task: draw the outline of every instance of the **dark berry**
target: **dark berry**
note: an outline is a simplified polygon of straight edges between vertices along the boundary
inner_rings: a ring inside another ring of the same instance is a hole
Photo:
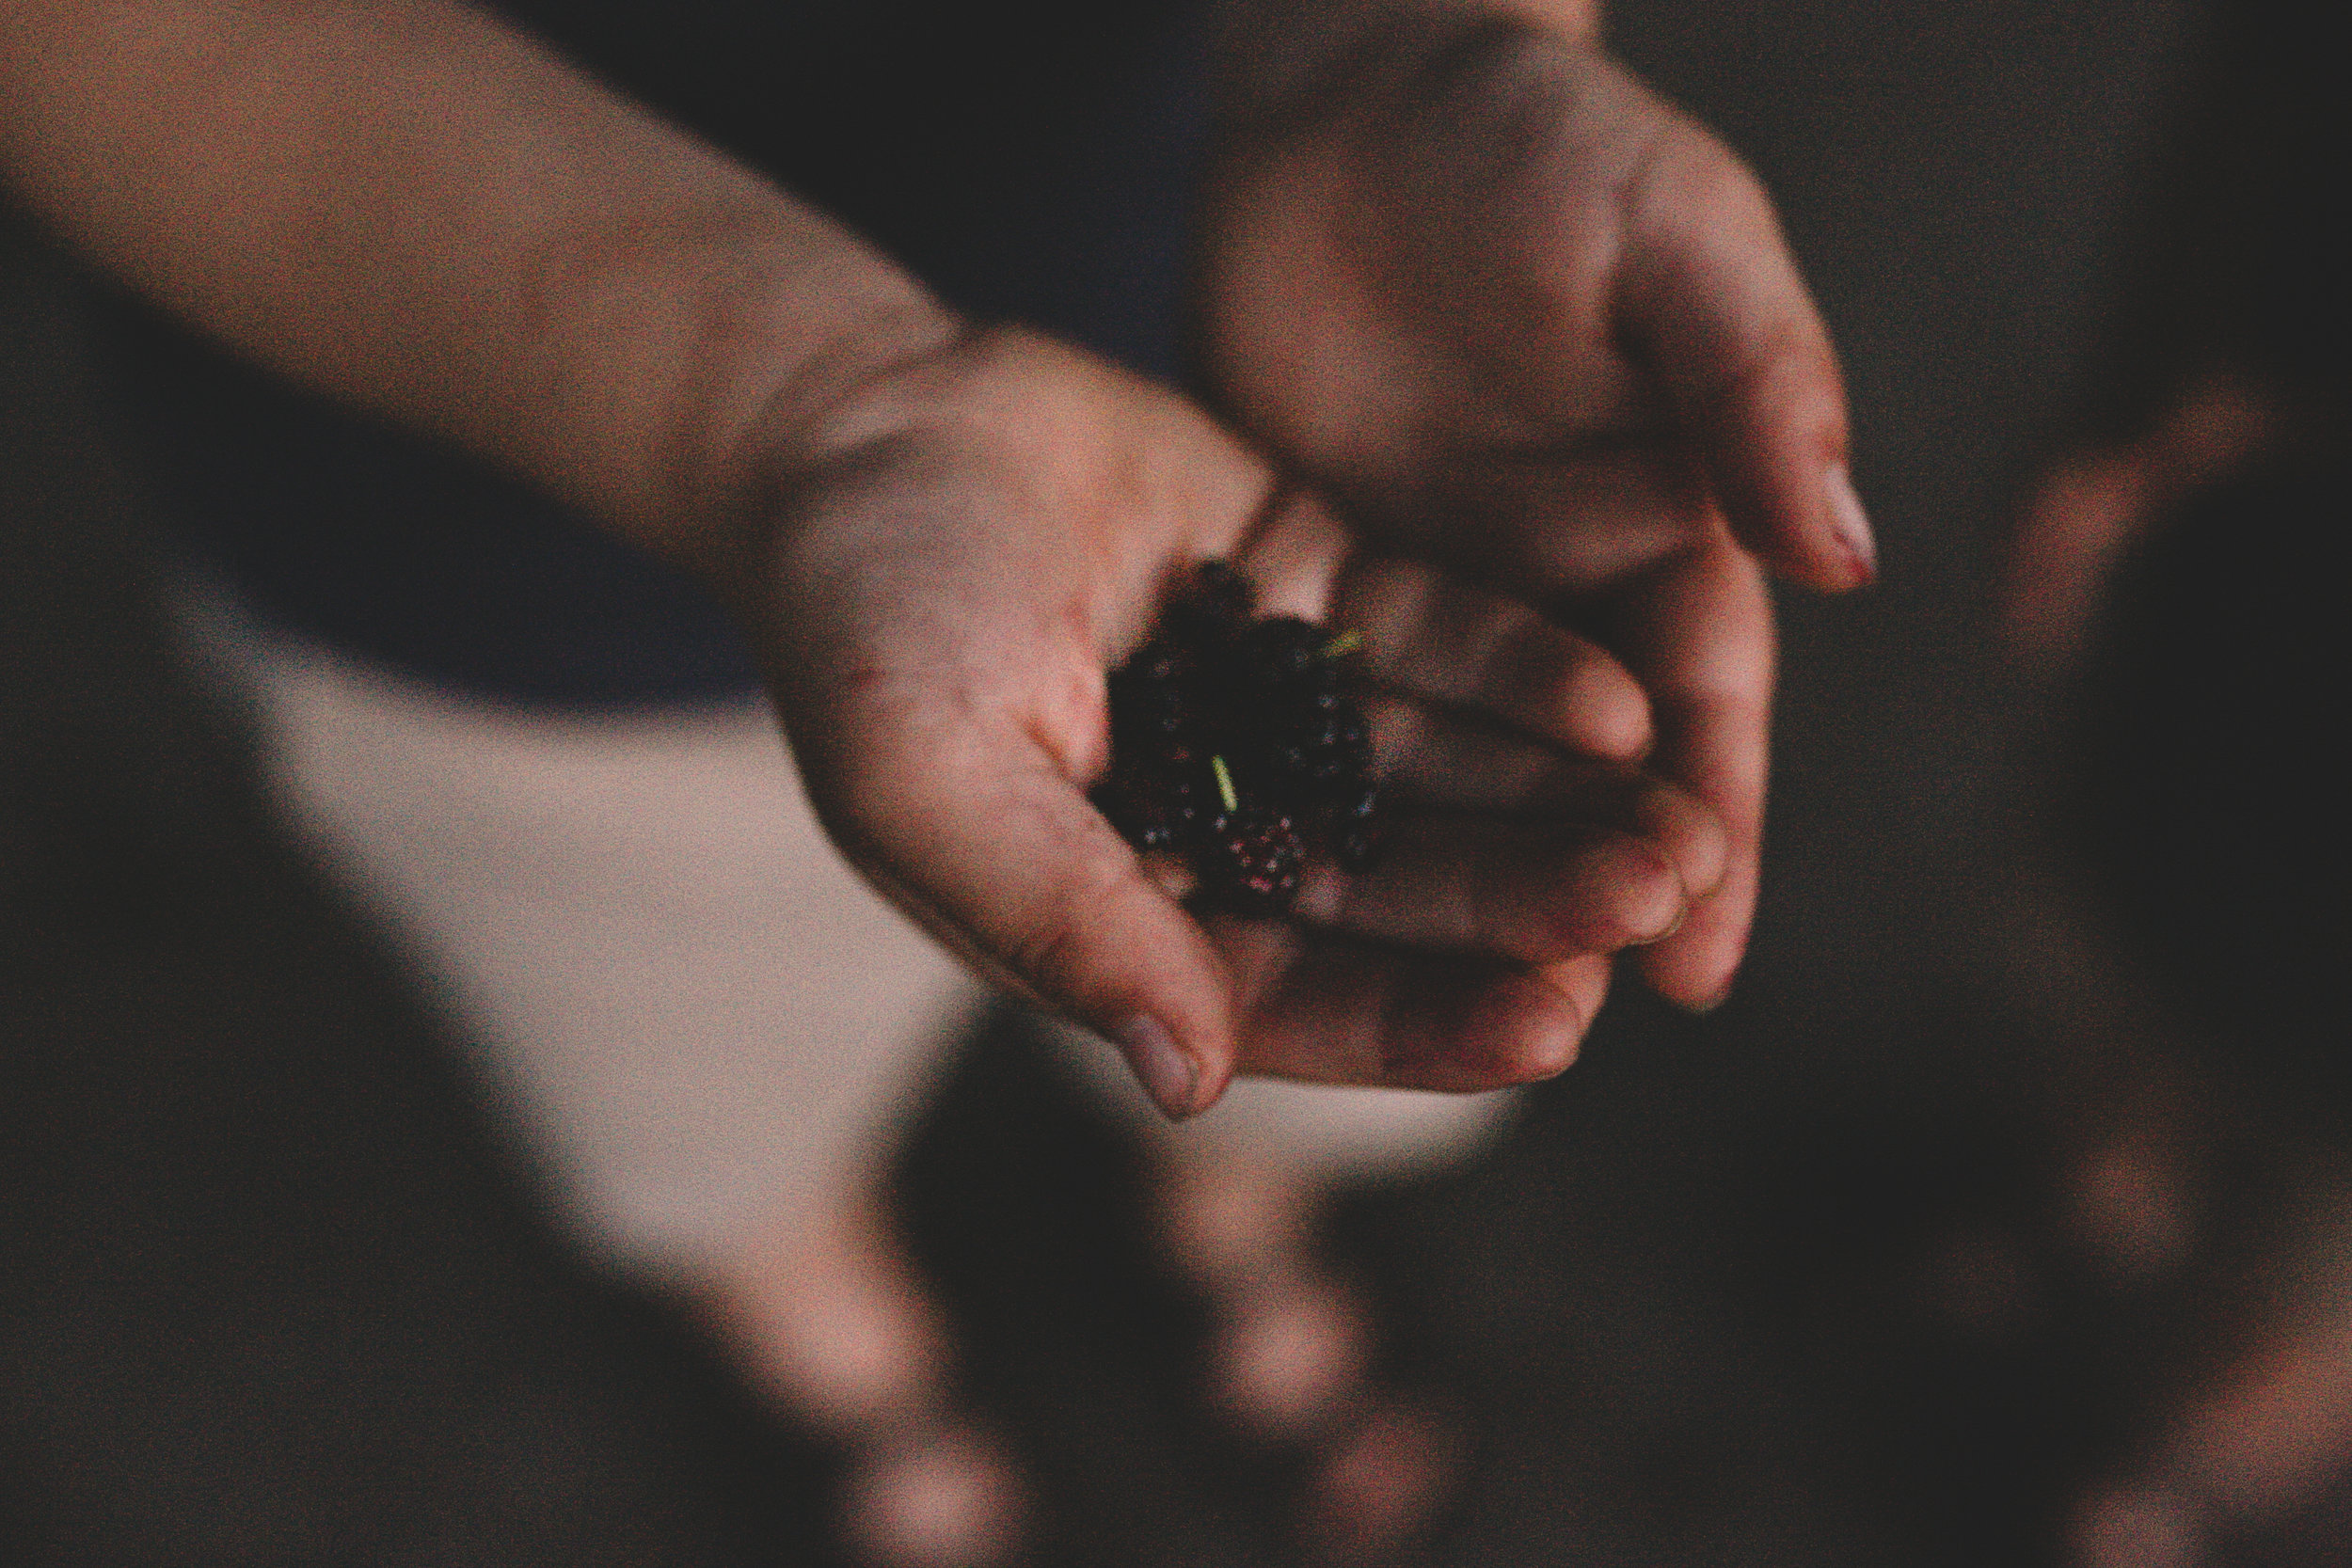
[[[1309,850],[1359,869],[1376,849],[1381,826],[1363,718],[1343,689],[1360,634],[1331,632],[1292,616],[1252,620],[1255,599],[1248,580],[1227,563],[1211,562],[1169,607],[1159,630],[1107,683],[1113,768],[1094,798],[1106,817],[1138,849],[1184,851],[1200,873],[1203,901],[1254,915],[1277,914],[1290,907]]]
[[[1167,610],[1165,640],[1204,656],[1232,641],[1248,623],[1254,610],[1255,594],[1247,578],[1225,562],[1209,562],[1200,568],[1189,593],[1177,598]]]
[[[1203,563],[1197,574],[1196,593],[1203,606],[1222,620],[1237,625],[1248,621],[1255,610],[1255,593],[1248,578],[1227,562],[1213,560]]]
[[[1182,736],[1194,724],[1196,706],[1182,689],[1167,684],[1114,681],[1109,693],[1114,747],[1155,747],[1167,739]]]
[[[1193,676],[1200,668],[1199,651],[1195,648],[1180,646],[1156,638],[1137,653],[1125,668],[1133,679],[1148,684],[1164,685],[1182,682]]]
[[[1206,824],[1214,818],[1213,795],[1195,775],[1198,771],[1122,767],[1097,787],[1092,797],[1097,808],[1133,847],[1146,850],[1177,849],[1198,839]]]
[[[1258,683],[1279,686],[1311,683],[1327,687],[1334,675],[1333,667],[1321,655],[1328,634],[1306,621],[1294,617],[1279,617],[1257,622],[1248,629],[1244,657],[1250,677]]]
[[[1206,895],[1220,907],[1247,915],[1274,916],[1287,912],[1295,897],[1305,859],[1305,846],[1291,818],[1261,808],[1248,806],[1220,815],[1212,824],[1197,862]]]

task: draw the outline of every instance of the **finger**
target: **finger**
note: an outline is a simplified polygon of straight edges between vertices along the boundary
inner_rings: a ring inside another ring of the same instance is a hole
[[[2211,1539],[2213,1523],[2208,1510],[2197,1500],[2177,1496],[2161,1487],[2107,1483],[2077,1500],[2068,1529],[2068,1561],[2075,1568],[2147,1568],[2153,1563],[2168,1568],[2200,1568],[2214,1560]]]
[[[1431,498],[1431,517],[1451,535],[1441,555],[1513,596],[1538,599],[1593,592],[1631,576],[1702,540],[1716,516],[1707,474],[1684,447],[1652,442],[1595,450],[1579,437],[1580,450],[1490,451],[1466,454],[1447,467],[1442,497]]]
[[[2173,1425],[2150,1481],[2159,1481],[2183,1500],[2198,1500],[2227,1518],[2279,1518],[2296,1511],[2341,1473],[2342,1457],[2352,1445],[2352,1309],[2338,1304],[2296,1325],[2274,1321],[2257,1325],[2261,1336],[2211,1387],[2171,1418]]]
[[[1392,557],[1367,557],[1352,561],[1336,583],[1334,620],[1364,636],[1367,673],[1375,681],[1433,701],[1477,708],[1546,741],[1597,757],[1631,760],[1646,751],[1653,737],[1648,701],[1638,682],[1607,649],[1549,621],[1530,605],[1462,582],[1422,564]]]
[[[1332,867],[1313,867],[1303,880],[1295,913],[1352,937],[1404,947],[1496,956],[1524,963],[1541,963],[1620,949],[1663,938],[1683,921],[1690,900],[1671,857],[1645,836],[1603,827],[1494,818],[1409,816],[1391,829],[1375,867],[1353,877]]]
[[[1233,559],[1258,590],[1260,610],[1347,626],[1365,636],[1367,667],[1374,678],[1438,701],[1478,706],[1540,738],[1598,756],[1631,759],[1647,748],[1651,735],[1646,698],[1638,684],[1607,649],[1548,620],[1523,599],[1470,586],[1415,562],[1364,551],[1359,539],[1311,492],[1292,492],[1276,506]]]
[[[1717,518],[1706,472],[1683,447],[1653,443],[1581,450],[1505,449],[1472,444],[1414,470],[1409,480],[1394,473],[1344,484],[1366,529],[1389,549],[1453,570],[1507,597],[1538,602],[1597,592],[1702,541]]]
[[[1553,1076],[1571,1065],[1583,1037],[1605,997],[1611,969],[1605,958],[1584,958],[1554,965],[1529,966],[1397,952],[1273,923],[1212,920],[1211,933],[1236,976],[1243,1002],[1242,1070],[1304,1081],[1465,1092],[1505,1087]]]
[[[811,792],[818,813],[853,864],[938,937],[993,979],[1088,1025],[1120,1047],[1154,1101],[1177,1119],[1213,1104],[1233,1071],[1232,1012],[1224,963],[1192,918],[1146,871],[1053,756],[1016,724],[929,707],[914,712],[860,714],[864,738],[855,749],[816,743]]]
[[[1840,373],[1825,328],[1790,257],[1764,188],[1740,162],[1690,121],[1675,123],[1627,196],[1627,245],[1611,303],[1614,325],[1635,356],[1657,376],[1682,427],[1692,433],[1735,534],[1772,568],[1798,582],[1829,591],[1860,587],[1875,578],[1875,545],[1848,470],[1849,426]]]
[[[1668,857],[1684,887],[1694,898],[1711,892],[1722,880],[1727,863],[1727,836],[1708,806],[1677,784],[1628,768],[1570,757],[1509,733],[1420,704],[1376,697],[1365,703],[1377,776],[1392,806],[1551,819],[1619,829],[1648,840]]]
[[[1771,599],[1756,562],[1725,536],[1709,547],[1692,552],[1601,610],[1605,637],[1650,689],[1660,737],[1646,766],[1697,797],[1713,813],[1724,834],[1725,868],[1713,891],[1697,900],[1676,934],[1639,955],[1640,971],[1661,994],[1684,1006],[1710,1008],[1726,994],[1745,948],[1756,896],[1767,768],[1774,654]]]

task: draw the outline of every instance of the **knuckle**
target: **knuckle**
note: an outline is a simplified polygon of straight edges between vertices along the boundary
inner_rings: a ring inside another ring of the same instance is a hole
[[[1002,949],[1007,962],[1046,994],[1058,998],[1071,996],[1087,986],[1094,934],[1103,928],[1105,908],[1116,895],[1116,886],[1125,873],[1108,866],[1091,866],[1045,889],[1010,927]]]
[[[852,755],[833,760],[836,766],[821,767],[805,755],[802,761],[802,781],[813,812],[829,837],[853,863],[884,860],[893,836],[887,819],[899,793],[884,771],[868,759]]]
[[[1680,923],[1686,902],[1678,872],[1662,849],[1647,841],[1626,834],[1613,834],[1590,856],[1585,872],[1565,890],[1562,906],[1555,912],[1549,934],[1558,950],[1539,957],[1557,958],[1613,952],[1660,940]]]
[[[1581,1052],[1581,1033],[1553,1032],[1526,1040],[1502,1067],[1502,1076],[1511,1085],[1538,1083],[1559,1076],[1574,1065]]]
[[[1570,1000],[1539,978],[1531,977],[1525,989],[1531,993],[1528,1018],[1513,1032],[1487,1068],[1499,1085],[1527,1084],[1551,1079],[1567,1070],[1578,1059],[1587,1022]]]
[[[1703,466],[1687,451],[1679,451],[1647,465],[1637,480],[1639,499],[1645,503],[1653,523],[1661,526],[1667,536],[1683,543],[1694,542],[1709,534],[1717,519],[1717,499]]]
[[[1629,214],[1637,226],[1653,224],[1692,233],[1735,234],[1745,240],[1760,231],[1776,231],[1777,222],[1770,194],[1756,171],[1696,121],[1678,115],[1663,135],[1629,203]]]
[[[1634,804],[1635,824],[1645,836],[1662,847],[1689,881],[1705,882],[1719,875],[1724,852],[1724,832],[1719,817],[1705,803],[1679,789],[1661,784],[1647,788]]]
[[[1082,929],[1070,906],[1055,900],[1016,925],[1006,942],[1005,957],[1009,965],[1048,996],[1060,996],[1077,967],[1077,950]]]
[[[1529,622],[1513,626],[1492,644],[1484,662],[1479,683],[1485,689],[1526,706],[1546,708],[1578,678],[1583,662],[1572,638],[1531,618]]]
[[[1405,115],[1415,131],[1442,135],[1448,141],[1474,142],[1496,166],[1511,166],[1534,149],[1556,138],[1571,100],[1571,64],[1557,42],[1526,23],[1495,16],[1464,30],[1444,47],[1432,52],[1406,90]]]
[[[1422,57],[1418,71],[1403,83],[1387,147],[1392,166],[1383,171],[1396,188],[1416,195],[1416,208],[1442,220],[1415,229],[1424,243],[1459,244],[1458,224],[1499,225],[1504,233],[1541,224],[1572,191],[1605,192],[1625,179],[1628,141],[1646,150],[1647,134],[1664,118],[1644,91],[1547,29],[1518,18],[1489,15],[1463,27]],[[1624,136],[1629,124],[1645,135]]]
[[[1528,976],[1528,984],[1538,999],[1537,1015],[1547,1022],[1543,1029],[1530,1034],[1529,1063],[1547,1076],[1556,1075],[1575,1063],[1606,990],[1605,968],[1599,989],[1580,985],[1570,970],[1538,970]]]

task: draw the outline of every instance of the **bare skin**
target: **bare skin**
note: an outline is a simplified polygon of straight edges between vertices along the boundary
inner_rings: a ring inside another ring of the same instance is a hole
[[[1467,786],[1467,824],[1430,819],[1422,858],[1463,900],[1442,928],[1418,927],[1402,891],[1366,883],[1324,918],[1272,931],[1204,927],[1149,879],[1082,799],[1103,758],[1102,683],[1191,562],[1248,549],[1279,507],[1274,467],[1188,404],[1069,353],[1008,332],[975,336],[865,244],[483,16],[444,3],[131,6],[56,0],[15,8],[0,39],[0,166],[13,194],[85,256],[200,329],[311,388],[491,456],[622,532],[700,570],[755,633],[824,819],[861,870],[983,970],[1122,1042],[1171,1115],[1205,1107],[1235,1070],[1470,1089],[1519,1082],[1564,1068],[1601,1000],[1610,949],[1678,932],[1645,958],[1669,993],[1702,1004],[1726,984],[1747,918],[1771,642],[1753,548],[1805,582],[1842,587],[1865,576],[1820,477],[1844,442],[1834,369],[1755,187],[1729,157],[1576,41],[1515,32],[1502,65],[1536,83],[1533,114],[1488,90],[1489,55],[1462,90],[1534,125],[1527,187],[1477,211],[1430,211],[1382,256],[1361,316],[1319,323],[1311,378],[1272,392],[1296,365],[1269,324],[1327,275],[1332,238],[1362,221],[1326,200],[1334,229],[1272,229],[1267,195],[1286,180],[1341,193],[1352,169],[1402,169],[1407,198],[1440,196],[1467,137],[1418,153],[1375,126],[1462,14],[1430,6],[1350,30],[1352,66],[1256,85],[1263,116],[1231,137],[1203,313],[1227,399],[1247,428],[1333,491],[1375,542],[1322,565],[1342,611],[1391,624],[1422,656],[1396,674],[1401,703],[1476,713],[1569,768],[1640,749],[1709,811],[1566,831],[1521,788]],[[1535,620],[1565,607],[1632,680],[1608,682],[1581,649],[1556,657],[1559,690],[1530,701],[1524,672],[1451,666],[1426,580],[1388,571],[1386,548],[1477,583]],[[1433,269],[1413,235],[1482,223],[1478,268]],[[1386,388],[1366,376],[1442,326],[1463,346]],[[1536,337],[1459,309],[1466,283],[1538,311]],[[1320,429],[1387,430],[1406,466],[1330,446]],[[1506,861],[1560,874],[1489,891],[1480,871]],[[1269,256],[1297,262],[1291,287],[1269,288]],[[1457,496],[1438,476],[1487,472]],[[1496,461],[1455,464],[1466,440]]]
[[[833,835],[867,879],[986,974],[1117,1039],[1170,1116],[1204,1109],[1235,1071],[1474,1091],[1549,1075],[1570,1063],[1625,946],[1668,997],[1705,1007],[1731,984],[1753,905],[1773,658],[1765,568],[1831,590],[1868,578],[1869,537],[1844,477],[1845,419],[1835,362],[1758,189],[1729,153],[1597,53],[1594,8],[1569,0],[1233,0],[1223,8],[1220,152],[1210,182],[1198,325],[1223,418],[1034,336],[971,330],[866,243],[480,13],[437,0],[28,0],[0,16],[0,182],[72,249],[164,309],[306,387],[488,457],[708,581],[755,636],[810,792]],[[1367,633],[1375,743],[1410,812],[1395,857],[1375,876],[1313,878],[1293,923],[1197,921],[1085,802],[1105,756],[1102,685],[1194,562],[1235,557],[1275,609],[1343,619]],[[712,1265],[712,1310],[756,1380],[821,1424],[902,1433],[945,1433],[941,1335],[888,1241],[853,1225]],[[1020,1499],[982,1433],[880,1453],[861,1507],[877,1557],[985,1560],[1006,1549]],[[1235,1410],[1310,1428],[1349,1403],[1363,1330],[1312,1271],[1263,1265],[1295,1289],[1234,1295],[1236,1339],[1309,1350],[1233,1362]],[[1407,1535],[1445,1474],[1444,1443],[1391,1411],[1327,1465],[1327,1534],[1371,1542]]]
[[[1641,972],[1671,1000],[1706,1008],[1731,986],[1753,911],[1773,658],[1764,567],[1818,589],[1851,589],[1872,577],[1873,546],[1846,476],[1847,419],[1835,357],[1754,178],[1717,142],[1598,53],[1587,7],[1419,8],[1377,46],[1342,47],[1311,91],[1236,93],[1210,205],[1201,334],[1218,391],[1243,426],[1317,483],[1377,539],[1534,606],[1624,671],[1647,705],[1639,721],[1619,692],[1588,691],[1587,705],[1625,702],[1624,723],[1645,728],[1646,765],[1708,803],[1728,835],[1727,872],[1673,936],[1640,954]]]

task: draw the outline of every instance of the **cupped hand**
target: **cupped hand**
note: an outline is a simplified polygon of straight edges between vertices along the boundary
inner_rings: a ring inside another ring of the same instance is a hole
[[[1772,622],[1764,569],[1826,591],[1865,584],[1874,571],[1870,536],[1846,471],[1846,412],[1836,359],[1758,183],[1728,150],[1587,44],[1490,17],[1397,36],[1228,129],[1209,189],[1198,327],[1203,361],[1218,401],[1238,425],[1320,487],[1377,541],[1541,607],[1644,692],[1656,730],[1647,766],[1711,806],[1729,834],[1727,874],[1674,937],[1642,953],[1644,973],[1669,998],[1698,1007],[1721,999],[1742,956],[1755,896],[1773,670]]]
[[[1566,1066],[1606,988],[1610,951],[1666,934],[1724,874],[1722,835],[1705,808],[1624,765],[1649,738],[1647,700],[1613,659],[1512,597],[1364,547],[1311,499],[1281,492],[1264,462],[1186,401],[1023,331],[968,333],[864,380],[815,420],[756,433],[767,499],[734,580],[767,662],[777,705],[817,811],[853,864],[897,903],[988,975],[1117,1041],[1171,1115],[1204,1109],[1236,1070],[1331,1082],[1475,1089],[1520,1082]],[[1391,854],[1361,877],[1316,866],[1290,920],[1197,916],[1087,800],[1109,758],[1104,682],[1204,559],[1234,559],[1274,610],[1333,617],[1366,633],[1375,742],[1403,806]]]

